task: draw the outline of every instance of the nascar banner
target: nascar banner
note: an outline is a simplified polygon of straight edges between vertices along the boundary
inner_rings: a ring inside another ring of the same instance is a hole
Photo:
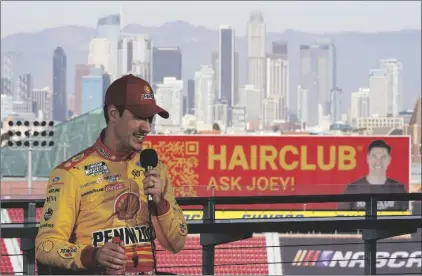
[[[359,235],[352,236],[344,237],[336,235],[318,237],[318,235],[286,236],[280,237],[282,267],[283,275],[364,275],[364,245]],[[422,272],[421,237],[420,233],[412,238],[407,237],[381,240],[377,242],[377,274],[417,274]]]
[[[167,165],[174,187],[175,197],[240,196],[288,195],[332,194],[343,194],[347,189],[349,184],[364,182],[369,170],[373,168],[386,175],[389,182],[398,184],[403,189],[391,192],[409,191],[410,162],[409,157],[409,136],[372,137],[368,136],[264,136],[211,136],[195,135],[193,136],[148,136],[144,144],[144,148],[154,148],[158,153],[160,160]],[[323,209],[328,210],[336,208],[337,203],[325,203],[323,204],[295,204],[256,206],[248,206],[247,209],[257,208],[264,209]],[[375,143],[382,152],[371,157],[368,152],[370,145]],[[386,202],[381,205],[386,211],[390,207],[394,207],[391,202]],[[244,209],[244,205],[230,208]]]

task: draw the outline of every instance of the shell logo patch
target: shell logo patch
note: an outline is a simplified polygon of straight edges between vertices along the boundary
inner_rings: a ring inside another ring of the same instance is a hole
[[[145,93],[149,93],[147,94],[151,93],[151,88],[150,90],[149,86],[146,85],[144,88]]]
[[[43,251],[47,253],[51,251],[53,249],[54,245],[54,243],[52,241],[48,240],[47,240],[42,243],[42,247]]]
[[[122,194],[116,199],[114,206],[114,213],[118,220],[122,221],[135,219],[136,218],[136,214],[140,211],[140,207],[141,209],[139,194],[127,192]]]

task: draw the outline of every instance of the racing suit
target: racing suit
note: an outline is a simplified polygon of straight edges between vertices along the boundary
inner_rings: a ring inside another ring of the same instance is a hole
[[[149,231],[149,216],[147,198],[143,191],[143,183],[144,173],[139,162],[139,152],[124,155],[113,152],[102,143],[103,131],[95,144],[56,167],[52,172],[48,182],[46,198],[40,223],[39,230],[35,243],[37,261],[43,265],[71,270],[73,274],[78,271],[85,271],[96,272],[94,256],[94,248],[100,246],[118,236],[124,241],[128,258],[126,268],[131,267],[135,271],[148,274],[153,271],[153,258],[150,237],[156,238],[162,247],[171,252],[176,253],[183,249],[186,240],[187,230],[186,222],[182,211],[176,202],[165,164],[160,163],[156,166],[163,184],[163,200],[153,210],[152,216],[153,234]],[[132,257],[137,255],[136,263]]]

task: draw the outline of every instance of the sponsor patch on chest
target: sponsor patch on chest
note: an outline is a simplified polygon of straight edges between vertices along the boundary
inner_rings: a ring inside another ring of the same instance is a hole
[[[85,174],[88,176],[94,176],[102,174],[105,174],[109,172],[108,168],[105,162],[101,161],[102,162],[98,162],[86,165],[84,169],[85,169]]]
[[[151,237],[151,229],[147,226],[137,226],[133,227],[121,227],[108,229],[97,231],[92,233],[92,246],[98,246],[112,241],[113,237],[119,237],[124,243],[124,245],[131,245],[140,243],[149,242]]]
[[[109,184],[105,186],[105,191],[107,192],[120,190],[120,189],[124,188],[124,184],[122,183],[116,183],[112,184]]]

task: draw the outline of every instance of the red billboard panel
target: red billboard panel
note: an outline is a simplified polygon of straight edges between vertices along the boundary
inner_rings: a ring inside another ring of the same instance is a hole
[[[356,186],[374,186],[374,180],[378,184],[398,184],[407,192],[409,188],[410,161],[409,156],[409,137],[405,136],[389,137],[353,136],[210,136],[149,136],[145,142],[145,148],[154,148],[158,153],[160,160],[167,165],[177,197],[230,196],[302,195],[356,193],[372,191],[371,189],[355,190]],[[323,204],[305,204],[255,206],[256,208],[295,209],[336,209],[337,203],[325,203]],[[245,208],[245,206],[230,207],[236,209]],[[368,152],[371,142],[374,147]],[[401,192],[394,189],[390,192]],[[246,209],[252,209],[250,205]]]

